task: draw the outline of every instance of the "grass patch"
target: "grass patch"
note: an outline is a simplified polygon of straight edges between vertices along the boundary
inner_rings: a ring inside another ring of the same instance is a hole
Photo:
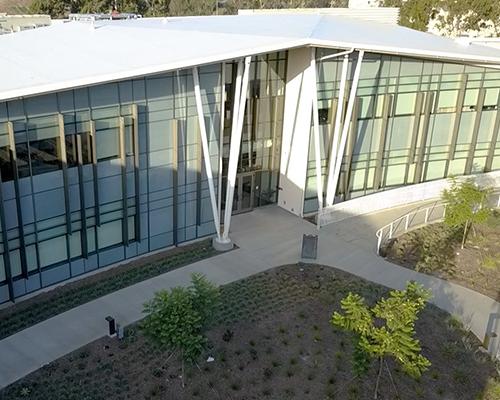
[[[211,245],[211,240],[206,240],[180,247],[135,261],[126,263],[122,266],[111,269],[56,288],[14,305],[0,311],[0,339],[4,338],[63,312],[118,290],[197,261],[213,256],[216,252]]]

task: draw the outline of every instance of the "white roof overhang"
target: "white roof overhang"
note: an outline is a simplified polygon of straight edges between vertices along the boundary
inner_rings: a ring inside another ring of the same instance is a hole
[[[306,46],[312,46],[343,49],[355,48],[369,52],[393,54],[483,65],[500,65],[500,50],[472,44],[466,44],[397,26],[326,15],[295,15],[252,15],[205,17],[164,18],[121,21],[100,21],[94,26],[88,23],[73,22],[7,35],[0,36],[0,100],[5,100],[148,75],[253,55]]]

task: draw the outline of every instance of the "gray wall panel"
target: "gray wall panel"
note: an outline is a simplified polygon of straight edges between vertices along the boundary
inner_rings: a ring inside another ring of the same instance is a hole
[[[60,266],[51,268],[42,272],[42,285],[45,287],[62,281],[70,278],[70,269],[69,262]]]
[[[100,251],[99,256],[99,268],[113,264],[123,260],[124,258],[124,249],[123,245],[118,247],[106,250]]]
[[[85,271],[85,264],[84,259],[76,259],[78,260],[71,261],[70,265],[71,269],[71,273],[72,277],[80,275],[84,273]]]
[[[173,245],[173,237],[172,232],[168,232],[170,233],[166,233],[159,235],[150,237],[150,251],[152,251]]]
[[[40,275],[37,273],[38,274],[30,275],[28,279],[25,280],[26,292],[29,293],[37,290],[40,289]]]
[[[26,292],[25,280],[23,279],[18,279],[13,282],[13,286],[14,296],[17,297],[23,296]]]

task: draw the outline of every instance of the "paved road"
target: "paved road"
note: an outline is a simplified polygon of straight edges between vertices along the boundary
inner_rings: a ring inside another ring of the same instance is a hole
[[[237,280],[276,266],[300,261],[300,244],[303,233],[317,233],[316,227],[308,222],[298,218],[275,206],[255,209],[252,213],[234,216],[231,235],[239,249],[176,270],[123,289],[68,311],[0,341],[0,387],[4,387],[44,365],[106,334],[105,316],[113,315],[122,326],[137,321],[142,317],[142,305],[159,289],[188,284],[191,272],[203,272],[208,279],[218,284],[223,284]],[[483,338],[492,314],[500,315],[500,304],[485,296],[457,285],[390,264],[375,255],[375,230],[416,206],[408,206],[360,217],[354,217],[322,228],[319,234],[318,262],[338,268],[375,282],[394,288],[403,288],[408,280],[413,279],[432,289],[434,297],[432,301],[440,307],[460,317],[478,337]],[[497,319],[496,332],[500,335],[500,323]]]

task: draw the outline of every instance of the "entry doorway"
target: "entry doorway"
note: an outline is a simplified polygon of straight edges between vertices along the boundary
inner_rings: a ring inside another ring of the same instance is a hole
[[[233,214],[237,214],[251,211],[254,207],[255,174],[252,172],[248,173],[243,173],[237,174],[236,178],[234,194],[233,205]]]

